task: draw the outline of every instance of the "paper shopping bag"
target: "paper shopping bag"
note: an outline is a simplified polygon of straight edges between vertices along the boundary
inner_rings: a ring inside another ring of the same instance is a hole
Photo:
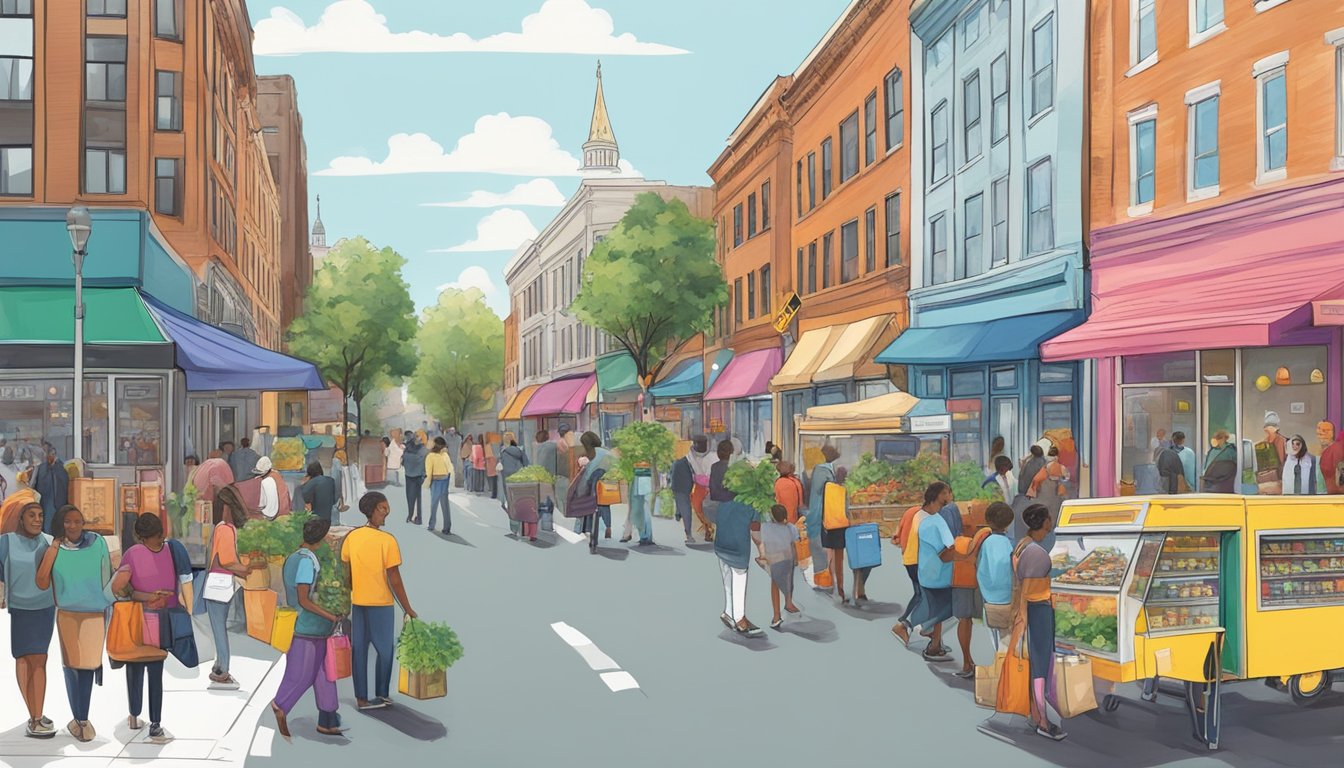
[[[1091,660],[1081,656],[1056,656],[1052,669],[1052,680],[1047,688],[1049,702],[1063,718],[1071,718],[1096,709],[1098,705],[1095,697],[1092,666]]]
[[[998,652],[992,665],[986,666],[976,666],[975,671],[975,683],[974,698],[977,705],[993,709],[996,704],[999,681],[1006,654],[1002,652]]]
[[[324,662],[327,679],[333,682],[350,677],[352,673],[352,649],[350,640],[338,626],[335,634],[327,638],[327,651]]]

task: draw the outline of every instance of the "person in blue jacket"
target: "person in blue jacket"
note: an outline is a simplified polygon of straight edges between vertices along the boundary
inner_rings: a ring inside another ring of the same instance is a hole
[[[745,610],[748,570],[754,548],[753,534],[761,529],[758,516],[753,508],[736,500],[736,494],[725,487],[724,480],[734,449],[732,442],[726,440],[719,443],[717,453],[719,460],[711,467],[709,496],[714,514],[712,522],[715,526],[714,549],[718,558],[725,592],[725,609],[720,619],[728,628],[751,638],[763,638],[764,632],[746,617]]]

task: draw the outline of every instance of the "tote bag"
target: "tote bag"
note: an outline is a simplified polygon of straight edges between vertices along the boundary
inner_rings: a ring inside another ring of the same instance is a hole
[[[157,647],[157,641],[152,645],[147,645],[144,639],[145,621],[142,603],[126,600],[113,603],[111,619],[107,626],[106,645],[108,657],[114,661],[125,663],[130,662],[148,662],[161,661],[167,657],[167,650]]]
[[[340,625],[338,624],[334,634],[326,639],[327,652],[324,661],[325,672],[328,680],[332,682],[352,676],[352,650],[350,638],[344,634]]]

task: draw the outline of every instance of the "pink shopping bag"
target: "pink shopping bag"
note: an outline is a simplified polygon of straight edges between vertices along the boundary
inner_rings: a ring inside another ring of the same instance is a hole
[[[335,634],[327,638],[327,650],[324,663],[326,675],[329,681],[334,682],[341,679],[351,677],[352,673],[352,649],[350,640],[338,626]]]
[[[156,611],[146,609],[143,612],[143,644],[148,646],[157,648],[162,646],[160,630],[160,614]]]

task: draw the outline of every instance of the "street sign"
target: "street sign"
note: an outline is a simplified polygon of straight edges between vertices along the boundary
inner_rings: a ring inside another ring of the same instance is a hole
[[[786,300],[776,316],[774,323],[774,327],[777,332],[782,334],[786,332],[790,324],[797,313],[801,309],[802,303],[800,298],[796,292],[792,292]]]

